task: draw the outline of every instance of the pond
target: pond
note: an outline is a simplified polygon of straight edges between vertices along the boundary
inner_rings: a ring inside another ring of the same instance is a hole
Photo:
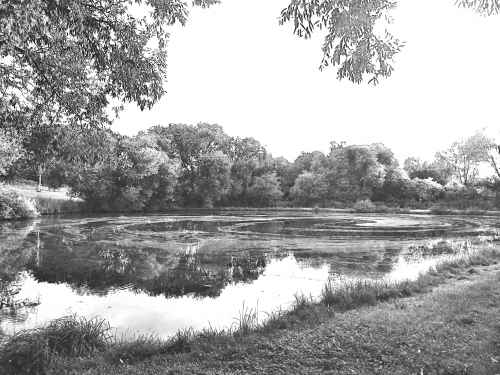
[[[10,334],[18,329],[29,328],[66,315],[76,314],[88,317],[100,316],[108,319],[118,336],[130,337],[142,333],[152,333],[166,338],[183,328],[192,327],[197,330],[210,326],[217,328],[230,327],[244,307],[258,309],[261,317],[279,306],[287,308],[297,292],[317,296],[329,278],[384,277],[403,259],[437,256],[450,251],[455,241],[497,234],[500,224],[496,217],[436,217],[425,215],[346,214],[342,213],[315,214],[311,212],[221,212],[135,216],[72,216],[46,217],[30,222],[0,222],[0,334]]]

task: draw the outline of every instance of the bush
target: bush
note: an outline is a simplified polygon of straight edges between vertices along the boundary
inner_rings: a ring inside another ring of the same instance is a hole
[[[38,216],[39,214],[36,208],[34,201],[25,197],[21,195],[16,192],[4,187],[5,186],[0,185],[0,219],[19,219],[32,218]]]
[[[356,202],[353,206],[354,211],[357,212],[371,212],[375,210],[376,208],[376,206],[368,199],[364,199],[366,200],[360,200]]]

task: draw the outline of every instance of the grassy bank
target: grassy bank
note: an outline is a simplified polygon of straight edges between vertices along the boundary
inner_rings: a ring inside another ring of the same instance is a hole
[[[463,210],[445,208],[438,206],[429,208],[429,213],[436,215],[467,215],[490,216],[500,216],[500,211],[483,210],[471,208]]]
[[[41,214],[73,213],[85,212],[85,207],[84,202],[79,199],[69,197],[67,188],[62,188],[55,191],[51,190],[46,187],[42,187],[42,191],[38,192],[35,184],[19,184],[11,185],[5,184],[4,187],[34,201],[37,211]]]
[[[279,309],[269,314],[265,324],[259,324],[258,315],[263,313],[246,307],[232,326],[224,330],[207,329],[201,332],[183,330],[169,340],[162,340],[149,336],[139,337],[132,341],[124,341],[111,337],[105,323],[97,319],[90,324],[86,321],[71,328],[57,329],[61,324],[50,325],[30,332],[22,332],[3,344],[0,353],[0,368],[5,374],[13,371],[12,364],[19,364],[18,371],[55,373],[118,374],[268,373],[301,374],[325,372],[355,374],[432,374],[500,374],[500,322],[500,245],[471,246],[466,244],[425,273],[421,273],[413,280],[347,280],[326,284],[320,297],[297,296],[290,310]],[[65,351],[61,347],[81,348],[85,349]],[[37,357],[32,353],[45,353]],[[64,327],[72,326],[65,321]]]

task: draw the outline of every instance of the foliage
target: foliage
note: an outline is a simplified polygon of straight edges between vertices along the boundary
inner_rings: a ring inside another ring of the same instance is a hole
[[[398,168],[388,168],[384,180],[382,187],[374,187],[373,192],[372,200],[375,201],[394,202],[394,201],[402,203],[408,198],[408,194],[407,187],[409,183],[409,179],[405,172]]]
[[[198,166],[199,170],[199,174],[196,181],[197,189],[201,197],[203,207],[212,208],[214,204],[218,203],[226,196],[229,191],[230,185],[231,164],[227,156],[226,156],[220,151],[216,151],[204,155],[200,157]]]
[[[476,183],[476,187],[480,189],[485,189],[481,192],[484,194],[488,194],[488,193],[494,196],[497,201],[499,200],[500,196],[500,178],[496,176],[489,176],[491,177],[484,178],[480,180]]]
[[[377,84],[379,77],[389,77],[393,70],[391,64],[396,54],[400,51],[404,44],[399,40],[395,38],[386,30],[384,36],[377,35],[375,31],[375,25],[382,17],[388,22],[392,21],[388,13],[396,7],[396,2],[385,0],[379,0],[368,3],[360,0],[331,2],[329,1],[314,0],[310,1],[291,1],[290,5],[282,11],[279,21],[281,25],[292,20],[294,24],[294,32],[300,37],[310,38],[316,28],[325,28],[327,32],[322,49],[323,53],[323,59],[320,66],[320,70],[330,65],[339,67],[337,73],[338,79],[348,78],[351,82],[360,83],[365,76],[371,77],[369,83]]]
[[[492,138],[487,138],[485,135],[485,147],[483,156],[484,160],[492,167],[496,175],[496,177],[500,178],[500,145]]]
[[[474,135],[455,141],[449,149],[436,154],[436,159],[446,167],[452,170],[459,181],[461,183],[466,186],[471,186],[477,179],[479,172],[478,166],[485,161],[485,154],[491,147],[491,140],[481,132],[477,132]]]
[[[68,165],[67,168],[73,168],[67,182],[73,195],[83,199],[91,209],[103,211],[135,211],[144,209],[157,210],[165,209],[168,204],[172,201],[178,173],[178,166],[176,161],[169,158],[167,154],[148,143],[148,139],[120,137],[112,134],[108,134],[108,149],[105,158],[92,165]]]
[[[474,8],[477,13],[483,15],[494,15],[500,13],[500,2],[497,0],[457,0],[456,2],[459,7],[470,8]]]
[[[425,161],[422,161],[418,158],[410,157],[405,160],[404,165],[404,171],[409,175],[407,176],[411,179],[417,178],[421,179],[425,179],[430,178],[442,185],[444,185],[449,181],[453,174],[453,170],[447,167],[442,163],[437,160],[432,163],[429,163]]]
[[[308,206],[316,203],[321,204],[326,199],[328,186],[326,181],[323,175],[310,172],[304,172],[297,177],[294,185],[290,191],[290,195],[298,204]]]
[[[326,178],[329,184],[330,191],[329,196],[337,200],[350,199],[354,200],[369,197],[371,197],[373,188],[377,188],[383,185],[387,167],[379,162],[378,145],[367,146],[363,145],[353,145],[349,146],[332,149],[328,157],[326,171]]]
[[[187,18],[187,4],[176,0],[153,1],[147,0],[98,0],[59,2],[44,0],[26,2],[1,2],[0,9],[0,89],[2,96],[0,103],[0,115],[3,125],[24,134],[62,129],[67,125],[78,129],[99,128],[110,121],[106,110],[110,98],[125,102],[136,102],[141,109],[149,108],[164,95],[163,83],[166,71],[166,46],[169,35],[164,28],[178,22],[184,25]],[[193,4],[205,7],[219,2],[215,0],[196,0]],[[146,15],[137,17],[132,9],[132,4],[150,12]]]
[[[0,133],[0,175],[7,175],[9,169],[14,162],[22,156],[22,152],[20,149],[20,145],[14,140],[7,137],[7,136]]]
[[[228,151],[230,138],[225,134],[220,126],[203,123],[199,123],[195,126],[180,124],[171,124],[167,127],[157,126],[150,129],[147,135],[151,137],[162,151],[168,154],[171,159],[179,160],[181,169],[178,181],[178,191],[184,204],[188,205],[199,206],[203,204],[210,206],[223,197],[229,189],[229,182],[227,173],[231,171],[228,159],[223,154]],[[217,173],[213,176],[209,176],[211,170]],[[201,181],[205,184],[203,188],[199,186]],[[224,191],[218,191],[219,187]],[[205,192],[204,188],[210,189]]]
[[[410,199],[415,199],[418,201],[434,201],[438,197],[444,193],[443,186],[429,178],[424,179],[415,178],[407,182],[407,194]]]
[[[355,211],[356,212],[371,212],[377,207],[368,199],[364,199],[366,200],[360,200],[356,202],[353,206],[353,208]]]
[[[275,206],[277,201],[279,200],[282,194],[279,186],[279,182],[276,173],[268,173],[261,176],[255,177],[252,184],[248,190],[248,195],[253,205],[257,206],[266,207]]]
[[[5,187],[4,185],[0,185],[0,219],[21,219],[32,218],[38,216],[39,214],[36,208],[34,201],[23,196],[15,191]]]

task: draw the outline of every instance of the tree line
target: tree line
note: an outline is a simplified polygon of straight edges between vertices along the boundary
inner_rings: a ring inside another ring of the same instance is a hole
[[[174,124],[153,127],[131,138],[106,130],[98,138],[74,136],[70,148],[61,151],[67,157],[55,157],[48,154],[42,158],[21,150],[15,142],[3,142],[1,152],[6,155],[0,168],[4,179],[35,179],[42,169],[45,184],[54,189],[66,185],[72,195],[83,199],[91,209],[101,211],[157,211],[175,207],[270,207],[274,206],[323,207],[344,207],[365,199],[397,207],[424,207],[439,202],[461,208],[468,206],[492,208],[498,204],[500,189],[500,155],[496,143],[482,131],[453,143],[449,149],[436,153],[435,160],[429,162],[410,157],[401,166],[391,150],[381,143],[369,145],[349,145],[332,141],[328,155],[318,151],[301,153],[293,163],[282,157],[274,157],[255,138],[229,137],[219,125],[200,123],[196,125]],[[490,165],[491,176],[479,178],[480,165]],[[80,151],[73,157],[74,148]]]

